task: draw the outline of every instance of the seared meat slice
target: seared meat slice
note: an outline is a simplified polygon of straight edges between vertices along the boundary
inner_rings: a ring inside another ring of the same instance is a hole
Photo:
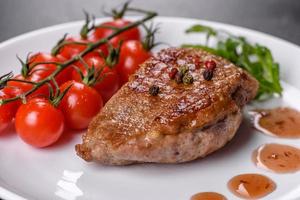
[[[93,120],[89,126],[87,133],[83,135],[83,144],[76,145],[77,154],[87,161],[98,161],[103,164],[114,165],[122,165],[143,162],[166,163],[178,163],[190,161],[208,154],[222,147],[234,136],[241,122],[241,108],[249,101],[255,97],[258,87],[257,81],[246,72],[224,59],[204,51],[191,49],[170,48],[161,51],[141,65],[141,67],[130,79],[109,101],[102,110]],[[170,78],[171,68],[188,69],[188,73],[193,77],[193,83],[188,84],[178,83]],[[216,64],[211,80],[205,80],[203,76],[205,69],[205,61],[213,60]],[[159,91],[157,95],[149,95],[149,89],[152,85],[159,86]]]

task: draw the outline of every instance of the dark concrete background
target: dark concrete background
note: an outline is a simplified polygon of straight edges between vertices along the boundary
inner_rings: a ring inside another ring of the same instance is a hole
[[[271,34],[300,45],[300,0],[134,0],[133,3],[135,6],[158,11],[161,16],[174,16],[189,17],[217,21],[242,26]],[[82,8],[88,11],[102,17],[101,10],[101,6],[110,7],[117,5],[125,1],[115,0],[0,0],[0,42],[20,34],[36,29],[60,23],[83,19]]]

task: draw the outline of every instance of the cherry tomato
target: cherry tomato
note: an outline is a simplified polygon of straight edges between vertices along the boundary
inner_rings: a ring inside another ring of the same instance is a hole
[[[33,82],[37,82],[42,80],[46,78],[52,73],[56,70],[56,65],[52,64],[39,64],[34,67],[26,78],[21,75],[18,75],[14,77],[14,79],[31,81]],[[42,62],[58,62],[61,60],[60,59],[53,57],[49,54],[43,53],[38,53],[31,56],[30,55],[29,62],[29,67],[33,66],[35,63]],[[9,81],[8,83],[8,87],[11,88],[15,88],[19,89],[16,95],[18,95],[26,92],[31,89],[33,85],[29,83],[20,82],[16,81]],[[49,91],[48,86],[44,85],[32,94],[29,97],[41,95],[45,96],[49,95]]]
[[[57,69],[57,65],[53,64],[39,64],[34,67],[31,72],[30,76],[30,80],[36,82],[45,79]],[[62,63],[66,59],[60,55],[59,55],[55,57],[48,53],[38,53],[33,55],[29,58],[30,66],[32,66],[36,63],[43,62],[53,62]],[[69,80],[71,80],[72,68],[68,67],[62,71],[56,76],[56,80],[59,85]]]
[[[87,46],[86,45],[76,44],[65,44],[60,50],[58,55],[60,55],[67,59],[73,58],[73,57],[77,55],[81,52],[86,49]],[[88,43],[88,40],[73,37],[69,37],[64,41],[69,42],[73,42]]]
[[[115,47],[117,47],[118,43],[122,40],[122,41],[131,40],[140,40],[140,33],[139,29],[135,27],[135,28],[130,29],[114,37],[110,40],[111,44]],[[104,38],[110,35],[114,32],[114,30],[110,28],[105,28],[99,27],[98,29],[97,27],[90,37],[90,40],[94,41],[100,39]],[[112,21],[102,23],[102,24],[99,25],[108,26],[119,28],[121,28],[128,25],[132,23],[132,22],[127,20],[121,19],[117,19]]]
[[[4,87],[6,88],[2,89],[2,92],[8,95],[10,99],[11,98],[12,98],[22,94],[22,92],[20,88],[14,87]],[[15,106],[13,106],[13,115],[15,118],[15,115],[17,111],[17,110],[21,104],[21,100],[17,100],[11,103],[15,104]]]
[[[129,41],[125,41],[122,45],[119,59],[119,63],[117,65],[117,71],[119,72],[122,83],[124,83],[128,81],[129,76],[135,72],[139,67],[139,65],[149,58],[151,56],[151,52],[146,51],[143,47],[142,43],[140,41],[134,40],[127,40]]]
[[[39,98],[33,98],[26,103],[21,105],[17,112],[15,122],[16,131],[22,139],[27,143],[35,147],[39,147],[39,148],[48,146],[56,142],[62,134],[64,129],[64,117],[61,111],[53,106],[47,99]]]
[[[16,106],[15,102],[11,102],[3,105],[0,105],[0,133],[7,128],[7,127],[14,117],[16,108]],[[12,97],[2,91],[0,91],[0,99],[5,99],[10,98]]]
[[[101,78],[98,83],[97,83],[93,86],[100,94],[104,102],[107,102],[118,90],[120,86],[119,79],[119,77],[116,70],[105,66],[105,62],[103,58],[97,53],[96,52],[92,52],[84,56],[84,60],[90,67],[94,65],[96,72],[99,72],[99,70],[103,69],[103,70],[100,75]],[[87,70],[83,65],[81,62],[77,62],[75,65],[82,71],[84,75],[87,75]],[[80,76],[77,71],[76,72],[74,69],[72,78],[78,82],[82,81]]]
[[[7,84],[8,87],[12,88],[16,88],[18,92],[16,93],[22,94],[26,92],[32,88],[33,86],[32,84],[28,83],[21,82],[15,81],[9,81]],[[42,96],[48,96],[49,94],[49,90],[47,86],[45,85],[38,89],[30,95],[29,96],[29,97]],[[24,80],[34,81],[36,80],[32,80],[31,77],[25,78],[21,75],[17,75],[13,78],[15,79]]]
[[[105,103],[117,92],[120,87],[121,84],[120,83],[119,76],[116,70],[114,69],[110,69],[109,67],[105,67],[102,72],[100,76],[102,76],[102,80],[101,78],[98,83],[97,83],[93,86],[101,95]]]
[[[82,129],[86,128],[92,119],[100,110],[103,106],[103,102],[101,97],[99,93],[93,88],[81,83],[74,81],[69,81],[61,86],[61,91],[63,91],[72,84],[71,87],[62,100],[59,105],[59,109],[63,112],[67,126],[72,129]]]
[[[8,86],[3,89],[2,90],[2,91],[12,97],[15,97],[21,94],[22,94],[22,90],[20,88],[14,87],[10,87]]]
[[[81,52],[85,50],[87,46],[86,45],[76,44],[66,44],[68,45],[64,45],[60,50],[58,56],[64,57],[66,59],[70,59],[77,55]],[[70,37],[65,40],[65,41],[70,42],[75,42],[88,43],[89,41],[90,40],[81,39],[73,37]],[[98,52],[102,51],[103,55],[107,55],[108,51],[106,47],[103,45],[101,46],[95,50],[93,51]],[[71,77],[72,75],[72,71],[74,71],[71,64],[71,66],[68,66],[67,69],[69,69],[67,72]],[[64,70],[65,72],[66,70],[66,69]],[[70,78],[69,80],[71,80]]]
[[[58,67],[54,64],[39,64],[35,66],[34,67],[32,66],[36,63],[43,62],[55,62],[60,63],[64,61],[64,58],[59,56],[55,57],[47,53],[38,53],[31,56],[30,55],[29,62],[29,67],[33,67],[27,77],[26,78],[21,75],[18,75],[14,77],[14,79],[25,80],[29,81],[34,82],[42,81],[55,71]],[[18,92],[16,92],[15,96],[26,92],[31,89],[33,85],[29,83],[20,82],[16,81],[9,81],[8,83],[8,87],[18,89]],[[72,68],[66,68],[57,75],[56,80],[59,85],[71,79],[72,75]],[[43,96],[48,96],[49,94],[49,89],[47,85],[44,85],[37,90],[28,97]]]

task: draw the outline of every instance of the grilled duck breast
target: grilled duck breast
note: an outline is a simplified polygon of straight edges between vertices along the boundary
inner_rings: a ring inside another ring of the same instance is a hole
[[[90,124],[87,132],[83,136],[83,144],[76,145],[77,154],[87,161],[97,161],[104,164],[113,165],[122,165],[145,162],[162,163],[180,163],[190,161],[207,155],[223,146],[232,139],[240,125],[242,117],[241,110],[246,103],[255,97],[258,87],[258,82],[246,72],[225,59],[201,50],[178,48],[169,48],[163,50],[142,64],[140,68],[120,90],[114,95]]]

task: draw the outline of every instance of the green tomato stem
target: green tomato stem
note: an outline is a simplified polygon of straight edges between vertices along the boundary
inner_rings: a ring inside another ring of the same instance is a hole
[[[136,27],[153,18],[158,15],[156,14],[158,13],[143,10],[139,9],[131,8],[127,10],[130,10],[139,12],[147,14],[146,15],[146,16],[141,19],[134,22],[117,30],[116,30],[110,35],[105,38],[99,40],[94,43],[87,43],[87,48],[80,53],[76,56],[68,60],[63,63],[58,64],[57,69],[45,79],[36,83],[31,89],[21,95],[16,96],[16,97],[5,99],[1,99],[0,101],[0,105],[1,105],[14,101],[21,99],[31,94],[37,90],[39,88],[45,84],[49,82],[55,77],[64,69],[75,62],[78,61],[80,57],[82,57],[100,46],[106,43],[111,39],[116,36],[132,28]],[[50,63],[49,61],[49,64],[56,64],[54,63]]]

